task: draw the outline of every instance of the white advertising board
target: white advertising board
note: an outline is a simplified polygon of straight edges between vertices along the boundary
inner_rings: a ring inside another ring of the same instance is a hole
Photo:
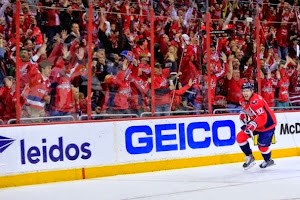
[[[235,144],[235,137],[239,130],[240,123],[235,122],[237,117],[238,116],[227,116],[225,117],[206,117],[184,118],[163,119],[147,120],[136,121],[134,125],[130,126],[125,122],[119,122],[118,141],[120,141],[118,148],[118,154],[119,161],[123,163],[132,162],[138,162],[171,159],[197,157],[240,152],[239,146]]]
[[[0,176],[32,172],[66,169],[100,166],[116,165],[121,164],[197,157],[219,155],[237,153],[242,153],[236,141],[236,134],[239,132],[242,125],[237,115],[224,116],[173,118],[136,120],[130,121],[99,122],[72,124],[30,126],[6,127],[0,127]],[[300,120],[299,113],[276,113],[278,123],[275,133],[275,139],[276,143],[272,145],[272,149],[296,148],[300,146]],[[249,140],[251,146],[253,147],[253,142]],[[257,145],[253,150],[258,151]]]
[[[122,163],[141,162],[161,160],[198,157],[237,153],[242,152],[236,142],[236,135],[241,129],[242,124],[237,115],[185,118],[161,119],[136,121],[133,125],[129,126],[127,122],[118,122],[118,141],[120,141],[118,148],[118,160]],[[299,113],[294,112],[292,113],[276,113],[278,123],[275,130],[275,144],[272,144],[271,149],[295,148],[300,146],[300,117]],[[253,151],[258,151],[258,147],[249,139],[250,144],[252,147]]]
[[[287,148],[300,147],[300,113],[298,112],[295,112],[291,113],[276,113],[277,123],[278,121],[275,132],[276,136],[276,145],[273,146],[278,149]]]
[[[12,127],[2,127],[0,133],[0,141],[2,152],[0,155],[0,176],[3,175],[21,173],[59,169],[79,168],[87,166],[108,165],[115,163],[113,133],[108,132],[108,130],[112,130],[113,128],[111,123],[89,123],[87,124],[73,124],[32,126]]]

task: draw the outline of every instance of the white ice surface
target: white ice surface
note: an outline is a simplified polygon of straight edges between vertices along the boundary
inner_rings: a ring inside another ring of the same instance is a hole
[[[261,161],[257,161],[257,164],[252,168],[246,171],[241,168],[242,163],[183,169],[131,175],[127,175],[77,181],[64,182],[4,189],[0,189],[0,200],[97,200],[197,200],[217,199],[240,200],[288,200],[300,199],[300,157],[290,157],[292,158],[275,159],[276,165],[265,169],[260,169],[258,165]]]

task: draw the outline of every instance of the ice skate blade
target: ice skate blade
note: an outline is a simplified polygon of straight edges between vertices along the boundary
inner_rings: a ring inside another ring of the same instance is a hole
[[[256,163],[257,162],[253,162],[248,166],[243,169],[246,170],[247,170],[254,166]]]
[[[266,167],[262,167],[260,164],[259,167],[263,169],[276,165],[276,163],[272,163],[274,164],[267,165]]]

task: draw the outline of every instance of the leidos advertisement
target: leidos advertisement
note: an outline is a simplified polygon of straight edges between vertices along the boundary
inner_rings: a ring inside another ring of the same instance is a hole
[[[46,163],[49,162],[58,162],[66,160],[72,161],[76,161],[77,159],[88,160],[91,158],[92,154],[91,147],[91,143],[87,142],[85,142],[82,144],[78,144],[78,145],[74,143],[68,144],[64,144],[63,136],[58,138],[58,143],[47,147],[47,142],[46,137],[42,139],[42,147],[38,147],[41,146],[41,145],[36,146],[26,147],[24,138],[20,141],[21,159],[21,164],[24,165],[28,162],[29,163],[33,164],[37,164],[40,162]]]
[[[23,127],[5,128],[1,128],[0,137],[0,175],[7,174],[13,174],[20,171],[24,172],[45,170],[54,169],[59,169],[78,168],[86,166],[95,166],[112,164],[114,159],[114,152],[112,151],[113,141],[112,135],[107,134],[107,130],[112,130],[112,127],[108,127],[104,122],[102,126],[94,129],[92,134],[87,130],[91,128],[91,124],[76,124],[64,125],[42,126]]]

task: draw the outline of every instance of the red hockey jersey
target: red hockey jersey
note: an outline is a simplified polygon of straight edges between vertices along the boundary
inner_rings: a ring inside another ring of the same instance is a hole
[[[254,121],[257,125],[255,131],[262,132],[270,130],[276,127],[277,121],[274,113],[270,108],[265,100],[259,95],[255,93],[254,92],[252,96],[249,101],[250,102],[247,101],[242,97],[240,101],[240,104],[245,112],[250,116],[251,121]]]
[[[44,100],[45,96],[49,95],[50,89],[50,83],[49,79],[42,76],[41,73],[39,73],[33,78],[32,78],[29,84],[29,91],[27,97],[27,106],[29,106],[38,109],[43,110],[46,102]]]

